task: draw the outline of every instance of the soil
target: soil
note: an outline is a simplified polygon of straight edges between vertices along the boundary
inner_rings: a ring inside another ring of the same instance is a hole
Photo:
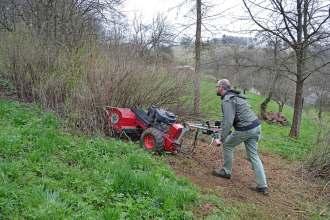
[[[177,175],[186,177],[201,188],[202,191],[214,193],[222,198],[225,202],[234,205],[240,203],[245,203],[253,206],[263,214],[264,218],[271,219],[309,219],[312,214],[318,213],[322,215],[330,209],[324,209],[324,199],[328,197],[325,201],[329,202],[330,194],[330,186],[326,185],[312,179],[307,173],[302,165],[297,162],[291,162],[271,153],[263,152],[260,155],[264,165],[267,177],[270,195],[266,196],[251,190],[256,187],[254,173],[248,160],[245,154],[245,150],[243,146],[238,146],[235,153],[232,177],[231,179],[225,179],[213,176],[211,171],[215,168],[220,168],[223,160],[221,147],[209,146],[209,143],[199,141],[193,152],[180,153],[174,156],[166,157],[167,162],[175,171]],[[200,207],[199,215],[205,216],[211,213],[214,207],[210,204],[205,204]],[[323,203],[323,209],[317,210],[315,203]]]

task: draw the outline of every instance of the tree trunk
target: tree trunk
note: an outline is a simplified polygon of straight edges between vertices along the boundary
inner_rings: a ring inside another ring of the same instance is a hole
[[[195,67],[194,86],[194,113],[199,114],[200,112],[200,65],[200,61],[201,41],[201,0],[196,0],[196,7],[197,15],[196,26],[195,53]]]
[[[260,107],[261,113],[260,112],[261,116],[262,119],[266,119],[266,115],[268,103],[269,103],[273,95],[273,91],[275,90],[276,83],[280,75],[278,69],[278,64],[277,60],[278,48],[279,41],[276,37],[274,44],[273,56],[273,70],[275,75],[270,89],[268,95],[268,97],[261,103]]]
[[[319,107],[318,116],[319,120],[322,120],[322,107],[321,106]]]
[[[283,102],[279,102],[279,112],[282,113],[285,103]]]
[[[265,120],[266,118],[267,106],[271,99],[272,93],[270,92],[268,96],[269,97],[265,97],[267,98],[261,103],[260,107],[260,111],[261,119]]]
[[[292,124],[289,135],[290,137],[297,138],[299,137],[301,120],[302,115],[303,101],[303,87],[304,83],[303,74],[304,66],[305,50],[306,50],[305,46],[303,42],[303,30],[304,32],[303,24],[302,1],[297,1],[297,41],[294,48],[295,49],[296,57],[296,88],[294,108],[294,113],[293,117]]]
[[[319,120],[322,120],[322,114],[323,110],[322,106],[323,102],[322,104],[322,98],[323,100],[322,93],[319,100],[319,104],[318,115]]]
[[[292,124],[289,135],[290,137],[297,138],[299,137],[301,120],[302,116],[303,100],[303,88],[304,82],[298,74],[297,78],[296,87],[295,99],[294,108],[294,112]],[[297,63],[297,67],[299,66]]]

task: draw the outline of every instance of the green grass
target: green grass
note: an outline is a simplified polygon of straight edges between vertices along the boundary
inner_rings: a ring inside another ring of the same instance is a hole
[[[61,131],[61,125],[55,116],[51,113],[45,113],[36,107],[30,106],[8,101],[0,100],[0,219],[117,219],[121,218],[130,219],[192,219],[192,207],[197,203],[199,196],[198,190],[184,179],[177,178],[165,163],[155,159],[136,145],[97,137],[90,137],[74,135]]]
[[[301,133],[299,138],[295,139],[288,137],[290,126],[281,126],[264,122],[262,124],[262,129],[263,133],[261,143],[260,141],[261,149],[273,152],[278,154],[285,158],[292,160],[303,159],[310,150],[315,142],[317,127],[312,118],[311,114],[304,113],[303,115],[301,127]],[[205,119],[220,119],[221,103],[220,99],[215,92],[215,82],[204,79],[201,83],[201,110]],[[264,97],[249,93],[246,96],[252,108],[259,114],[259,109]],[[293,114],[293,109],[286,105],[283,110],[283,114],[291,121]],[[269,106],[267,110],[272,112],[278,111],[278,105],[274,102],[270,102]]]
[[[112,139],[74,135],[61,130],[61,124],[54,114],[41,111],[38,107],[11,101],[0,100],[0,219],[193,219],[197,218],[216,219],[252,219],[256,216],[262,219],[263,214],[255,211],[255,207],[248,205],[237,204],[227,205],[223,200],[212,193],[201,194],[198,189],[185,179],[176,177],[174,173],[163,160],[153,156],[136,145]],[[200,216],[198,209],[203,204],[210,204],[214,207],[212,212],[207,216]]]
[[[219,197],[207,195],[201,195],[197,188],[184,179],[176,177],[166,164],[146,152],[136,145],[110,139],[74,135],[61,130],[61,122],[51,113],[46,113],[34,106],[21,104],[11,101],[0,100],[0,219],[132,219],[191,219],[195,217],[194,209],[203,203],[213,204],[215,210],[205,219],[246,219],[263,218],[263,213],[259,213],[255,207],[240,203],[228,206]],[[291,159],[300,159],[309,151],[313,142],[315,126],[311,120],[304,115],[301,138],[297,140],[288,138],[289,127],[282,127],[263,123],[263,140],[261,144],[262,149],[272,151]],[[202,112],[211,119],[219,118],[220,102],[219,98],[214,93],[214,84],[208,81],[202,81]],[[249,101],[256,111],[263,98],[248,93]],[[286,107],[284,113],[289,119],[292,114],[292,108]],[[271,103],[270,108],[277,109],[275,103]]]

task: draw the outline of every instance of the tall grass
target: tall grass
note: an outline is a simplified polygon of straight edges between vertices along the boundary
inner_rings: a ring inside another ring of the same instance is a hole
[[[39,39],[33,38],[29,31],[23,27],[15,32],[2,34],[0,41],[0,67],[1,75],[13,85],[19,98],[24,101],[40,103],[43,107],[54,110],[61,115],[66,117],[70,125],[87,132],[102,129],[104,122],[104,107],[108,105],[126,107],[140,106],[144,107],[154,104],[167,106],[178,102],[180,97],[185,93],[187,74],[173,70],[170,63],[155,61],[138,56],[132,44],[98,42],[94,39],[87,39],[76,48],[56,45],[56,42],[45,42]]]
[[[184,179],[177,178],[171,170],[162,162],[154,160],[151,155],[134,145],[118,141],[104,139],[97,137],[91,138],[64,133],[59,129],[61,125],[54,115],[50,113],[44,113],[35,107],[29,107],[17,103],[0,100],[0,219],[9,219],[108,219],[187,219],[192,218],[191,206],[198,200],[198,191]]]
[[[308,156],[308,160],[306,162],[311,172],[314,176],[325,178],[325,179],[330,180],[330,139],[329,135],[330,131],[330,115],[327,111],[323,116],[322,120],[319,120],[318,126],[319,126],[317,139],[316,146],[310,153]],[[316,119],[316,114],[315,117]]]

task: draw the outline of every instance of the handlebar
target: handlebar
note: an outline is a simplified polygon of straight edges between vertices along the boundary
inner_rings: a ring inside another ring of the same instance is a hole
[[[183,125],[188,129],[193,128],[197,129],[194,140],[193,145],[194,149],[195,148],[199,131],[202,131],[202,133],[208,135],[212,136],[212,140],[210,144],[211,146],[215,139],[219,139],[221,134],[221,121],[215,121],[213,124],[215,125],[210,125],[213,123],[209,121],[204,121],[206,122],[198,123],[192,123],[188,122]]]

